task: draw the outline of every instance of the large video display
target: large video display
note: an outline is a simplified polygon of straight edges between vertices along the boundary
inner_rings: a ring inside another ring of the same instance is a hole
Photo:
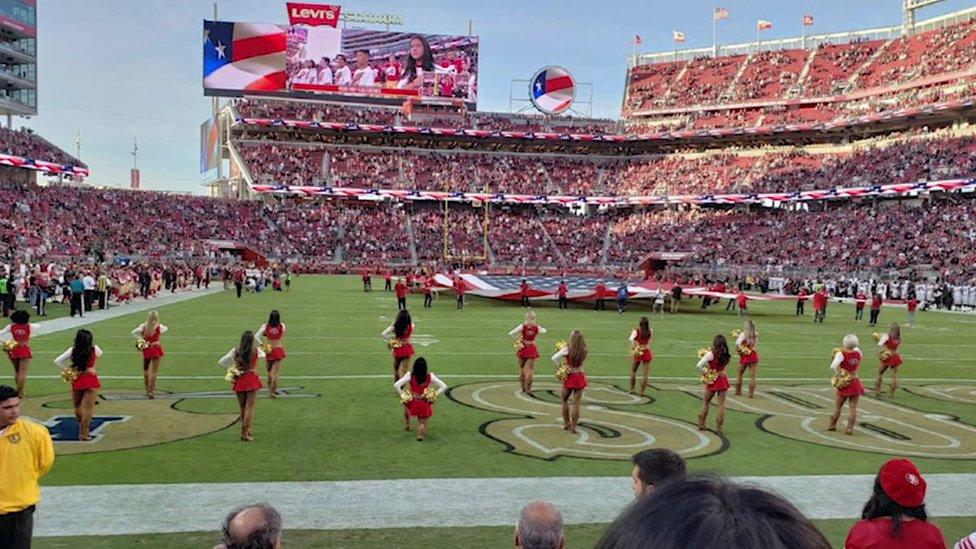
[[[278,92],[287,91],[387,97],[457,98],[473,105],[477,100],[478,37],[437,35],[352,29],[213,21],[204,21],[203,70],[204,89],[208,95],[238,95],[241,91],[260,92]]]

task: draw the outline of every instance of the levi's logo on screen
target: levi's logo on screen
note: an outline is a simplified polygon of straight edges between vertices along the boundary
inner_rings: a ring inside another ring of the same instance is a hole
[[[298,3],[287,3],[289,18],[291,25],[303,24],[312,26],[325,25],[335,27],[337,26],[340,10],[340,6],[336,5],[325,5]]]

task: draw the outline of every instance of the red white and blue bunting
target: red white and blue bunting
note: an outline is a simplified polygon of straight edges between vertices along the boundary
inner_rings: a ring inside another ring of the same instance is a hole
[[[0,154],[0,165],[11,166],[11,167],[35,170],[50,175],[57,175],[62,174],[77,177],[88,177],[90,174],[90,169],[77,167],[71,164],[61,164],[4,154]]]
[[[874,197],[892,198],[915,196],[920,193],[943,192],[976,192],[976,179],[955,179],[939,181],[880,185],[805,191],[769,193],[695,195],[651,196],[593,196],[541,195],[407,190],[275,185],[256,184],[251,187],[256,192],[262,194],[376,199],[381,198],[410,201],[485,202],[500,204],[528,204],[569,205],[588,204],[617,206],[687,204],[713,205],[720,204],[760,204]]]

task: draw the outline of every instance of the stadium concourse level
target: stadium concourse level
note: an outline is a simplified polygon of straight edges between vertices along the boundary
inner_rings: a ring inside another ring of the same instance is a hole
[[[548,132],[561,133],[590,133],[613,134],[618,132],[618,123],[612,120],[569,117],[548,118],[540,115],[481,112],[468,113],[456,116],[419,115],[407,117],[400,108],[390,108],[319,103],[314,104],[289,101],[280,101],[253,99],[241,99],[234,104],[238,115],[245,118],[263,118],[289,120],[314,120],[320,122],[358,123],[364,124],[437,127],[502,131]]]
[[[64,165],[69,164],[77,167],[88,168],[84,163],[52,144],[29,129],[16,130],[0,127],[0,154],[4,154]]]
[[[856,41],[844,44],[823,43],[809,49],[790,49],[639,65],[629,72],[625,114],[653,111],[651,115],[630,117],[627,125],[629,132],[746,127],[829,121],[836,119],[934,103],[947,100],[973,97],[976,80],[971,70],[976,60],[976,21],[971,20],[910,36],[887,40]],[[730,105],[730,108],[702,110],[702,106]],[[842,102],[823,98],[848,94]]]
[[[807,191],[866,185],[931,181],[976,176],[976,136],[955,136],[950,129],[931,132],[915,130],[904,135],[858,142],[854,147],[738,149],[706,153],[627,158],[442,151],[366,146],[295,145],[245,140],[237,144],[256,183],[319,186],[440,191],[465,191],[536,195],[545,194],[630,196]]]
[[[688,252],[691,257],[677,265],[686,273],[819,273],[840,276],[863,273],[902,277],[914,280],[938,278],[958,285],[976,278],[976,203],[971,195],[939,194],[924,200],[898,200],[822,202],[812,206],[820,211],[755,208],[626,209],[582,217],[563,209],[528,206],[492,209],[487,221],[483,209],[460,204],[448,205],[448,240],[444,245],[444,204],[417,202],[385,202],[288,199],[250,202],[116,190],[83,189],[8,183],[0,186],[0,262],[52,260],[69,261],[120,256],[187,261],[225,259],[209,243],[212,239],[233,240],[261,251],[271,259],[296,263],[296,270],[330,272],[361,266],[420,265],[438,269],[466,257],[469,265],[501,269],[520,267],[611,273],[634,272],[649,252]],[[483,245],[487,222],[488,248]]]

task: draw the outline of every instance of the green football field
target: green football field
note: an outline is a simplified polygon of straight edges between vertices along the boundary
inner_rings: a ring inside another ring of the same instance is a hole
[[[854,323],[852,306],[831,303],[826,324],[813,324],[811,316],[794,317],[792,302],[752,301],[749,310],[760,334],[760,382],[756,399],[730,396],[724,436],[693,429],[702,393],[694,368],[698,350],[742,323],[723,303],[701,312],[697,300],[686,300],[680,315],[651,315],[654,336],[650,399],[628,395],[629,356],[627,336],[648,306],[637,301],[624,316],[612,311],[595,313],[583,303],[563,312],[548,303],[536,306],[540,324],[550,332],[538,339],[544,356],[574,328],[584,331],[591,354],[586,366],[590,381],[581,423],[591,440],[582,440],[551,426],[558,409],[557,386],[547,355],[538,360],[535,400],[517,396],[517,365],[508,331],[522,321],[524,311],[515,304],[473,298],[458,312],[449,293],[424,310],[419,295],[407,299],[415,322],[415,347],[451,390],[437,401],[427,441],[419,443],[403,429],[401,407],[394,391],[390,354],[379,334],[396,317],[394,294],[380,290],[364,293],[358,277],[304,277],[296,279],[292,291],[246,294],[240,301],[229,291],[159,308],[163,324],[169,325],[156,401],[142,400],[141,359],[128,332],[146,317],[141,312],[88,325],[105,354],[98,365],[104,388],[96,415],[127,417],[126,422],[106,423],[96,444],[58,443],[58,461],[43,485],[249,482],[502,477],[628,477],[627,457],[643,445],[676,448],[689,458],[690,470],[733,476],[869,474],[892,455],[909,455],[924,473],[976,473],[976,316],[919,312],[917,327],[903,329],[902,388],[894,400],[864,398],[858,432],[852,437],[823,432],[833,393],[829,385],[830,352],[847,332],[858,334],[866,354],[861,376],[870,388],[877,365],[871,331],[864,321]],[[282,385],[287,397],[258,400],[253,427],[255,442],[240,443],[235,403],[216,363],[246,329],[256,330],[276,307],[288,329]],[[71,344],[71,331],[36,337],[24,413],[42,420],[70,412],[68,392],[50,361]],[[389,546],[390,531],[349,530],[289,532],[295,541],[320,546]],[[198,533],[98,538],[98,544],[199,546],[207,536]],[[507,539],[509,528],[452,528],[436,534],[428,545],[441,546],[434,539]],[[975,518],[940,518],[953,541],[976,527]],[[841,542],[851,520],[818,521],[836,544]],[[603,526],[576,525],[569,530],[588,544],[598,538]],[[904,309],[885,308],[880,322],[904,321]],[[69,546],[73,538],[40,538],[39,547]],[[13,383],[10,368],[3,368],[0,382]]]

